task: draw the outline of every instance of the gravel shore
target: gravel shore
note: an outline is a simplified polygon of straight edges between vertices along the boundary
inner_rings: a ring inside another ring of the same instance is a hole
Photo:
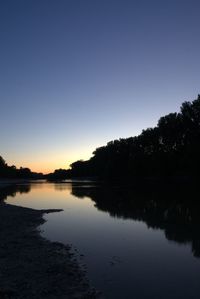
[[[41,237],[39,233],[38,226],[44,223],[43,214],[51,212],[56,212],[56,210],[36,210],[9,205],[2,202],[0,204],[0,298],[3,299],[15,298],[20,299],[60,299],[74,298],[79,299],[88,299],[97,298],[98,296],[95,290],[91,288],[83,271],[79,266],[74,256],[70,251],[70,247],[59,243],[53,243]]]

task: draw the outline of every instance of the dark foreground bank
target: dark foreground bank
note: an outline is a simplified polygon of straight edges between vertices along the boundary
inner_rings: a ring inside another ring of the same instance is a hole
[[[0,294],[0,299],[16,298],[39,299],[46,298],[50,299],[57,298],[76,298],[89,299],[98,297],[94,289],[91,288],[82,270],[78,265],[73,255],[70,251],[70,247],[57,243],[53,243],[41,237],[37,228],[40,224],[44,223],[43,213],[54,212],[51,210],[43,210],[41,211],[25,208],[0,203]]]

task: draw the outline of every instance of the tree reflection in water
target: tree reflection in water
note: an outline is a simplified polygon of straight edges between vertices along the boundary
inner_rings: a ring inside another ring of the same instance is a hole
[[[200,202],[198,192],[198,186],[195,184],[178,184],[152,184],[139,184],[132,187],[132,188],[91,185],[92,184],[83,185],[80,183],[72,184],[72,194],[77,197],[81,198],[88,197],[95,202],[96,209],[107,212],[113,217],[136,220],[145,222],[149,228],[160,229],[164,231],[166,238],[170,241],[174,241],[180,244],[191,244],[191,247],[194,257],[200,257]],[[14,185],[5,187],[0,189],[0,201],[6,200],[9,195],[13,197],[18,193],[29,193],[31,189],[31,184],[25,184],[23,185]],[[57,190],[61,190],[59,185]]]
[[[6,200],[8,196],[15,197],[17,193],[21,193],[19,194],[25,193],[29,193],[31,190],[31,186],[30,184],[18,185],[12,184],[14,185],[10,185],[0,188],[0,201]]]
[[[149,228],[160,229],[164,231],[166,238],[170,241],[174,241],[180,244],[191,244],[191,248],[192,252],[195,257],[200,257],[200,205],[198,187],[196,184],[172,184],[155,184],[140,184],[132,188],[112,187],[83,187],[79,184],[72,184],[72,194],[80,198],[89,197],[94,201],[97,209],[108,212],[113,217],[136,220],[145,222]]]

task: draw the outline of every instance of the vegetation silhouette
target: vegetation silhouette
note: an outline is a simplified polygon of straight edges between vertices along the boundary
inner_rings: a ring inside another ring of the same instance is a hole
[[[32,172],[29,168],[25,168],[21,167],[18,169],[14,165],[10,166],[8,166],[5,160],[0,156],[0,178],[7,179],[17,179],[15,178],[24,179],[38,179],[43,178],[43,174],[41,173]]]
[[[70,177],[70,170],[61,169],[57,169],[52,173],[48,173],[50,174],[45,175],[45,178],[49,181],[61,181]]]
[[[170,182],[161,184],[149,182],[145,184],[137,184],[132,188],[113,187],[99,186],[91,188],[84,187],[77,184],[72,184],[72,194],[82,199],[88,197],[95,202],[96,209],[109,213],[113,217],[136,220],[145,222],[147,224],[148,228],[159,229],[163,230],[167,239],[181,244],[190,244],[192,252],[195,257],[200,257],[200,237],[199,233],[200,229],[200,220],[199,216],[200,210],[200,203],[197,197],[198,184],[192,183],[183,185],[182,183],[176,184]]]
[[[171,113],[160,118],[156,127],[143,130],[141,134],[137,136],[108,142],[106,146],[99,147],[93,152],[93,156],[87,161],[80,160],[71,164],[71,169],[65,173],[65,178],[70,178],[85,177],[96,178],[104,180],[122,179],[123,180],[135,178],[154,177],[185,177],[199,177],[200,161],[200,94],[197,99],[191,102],[184,102],[181,107],[179,113]]]
[[[0,178],[27,178],[32,179],[45,178],[49,180],[62,180],[70,178],[90,178],[100,180],[130,180],[144,178],[153,178],[180,177],[195,178],[199,177],[200,161],[200,94],[197,99],[191,102],[185,102],[181,105],[180,112],[171,113],[160,118],[156,127],[144,129],[140,135],[133,137],[125,138],[108,142],[106,146],[99,147],[93,152],[93,156],[87,161],[80,160],[76,161],[70,165],[71,169],[58,169],[44,177],[42,173],[34,173],[28,168],[20,168],[18,169],[14,166],[8,166],[3,158],[0,155]]]

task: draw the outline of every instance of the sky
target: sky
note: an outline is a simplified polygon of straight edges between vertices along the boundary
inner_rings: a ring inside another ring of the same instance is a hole
[[[94,149],[112,140],[138,135],[145,128],[155,126],[160,117],[171,112],[179,111],[182,102],[194,100],[200,92],[200,29],[199,22],[200,0],[187,0],[156,0],[43,0],[0,0],[0,153],[9,165],[28,167],[35,171],[49,172],[59,168],[68,168],[71,163],[77,160],[90,158]]]

